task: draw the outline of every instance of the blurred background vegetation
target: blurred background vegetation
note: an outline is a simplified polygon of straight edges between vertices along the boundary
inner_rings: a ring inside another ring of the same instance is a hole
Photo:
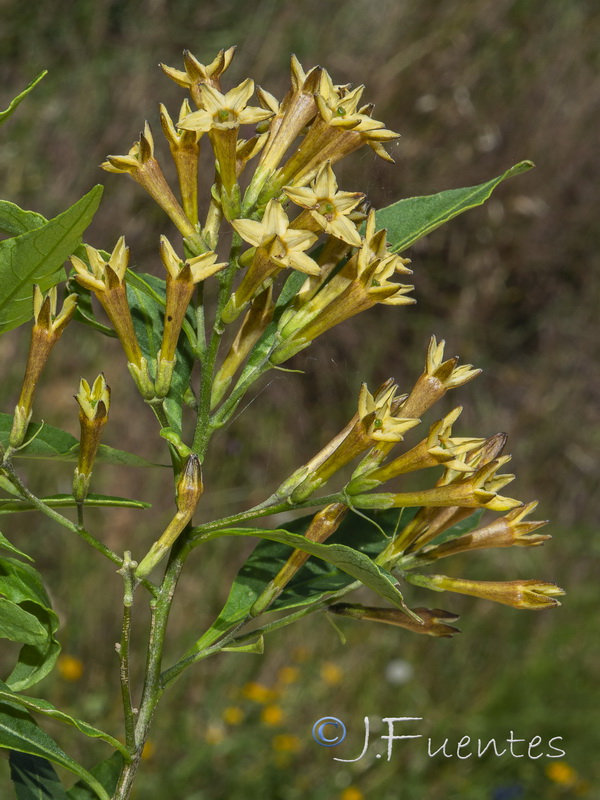
[[[2,131],[0,170],[3,197],[50,217],[67,208],[96,182],[106,183],[104,201],[85,240],[108,250],[124,232],[137,265],[146,272],[158,270],[157,239],[167,228],[158,210],[133,182],[97,169],[108,153],[126,153],[147,117],[157,134],[159,101],[175,115],[184,94],[156,68],[159,61],[179,68],[184,47],[207,63],[220,47],[240,46],[224,83],[229,88],[248,76],[279,97],[287,90],[289,54],[294,51],[306,68],[320,62],[338,82],[365,83],[377,117],[403,136],[392,149],[396,166],[379,162],[369,149],[345,161],[339,171],[342,189],[365,190],[376,207],[398,199],[482,182],[527,157],[537,169],[502,185],[489,203],[440,229],[411,249],[417,307],[378,309],[330,332],[294,364],[308,374],[277,374],[248,412],[237,419],[208,456],[219,470],[206,473],[205,519],[264,499],[264,491],[313,454],[349,418],[362,379],[375,386],[391,374],[408,389],[420,371],[430,333],[446,339],[450,353],[485,369],[482,376],[450,398],[465,405],[462,430],[478,436],[506,430],[518,480],[512,493],[526,502],[535,496],[555,538],[544,550],[482,555],[468,577],[493,578],[537,577],[556,581],[570,592],[559,612],[530,615],[458,597],[444,603],[463,615],[461,638],[418,642],[407,633],[358,623],[344,625],[349,644],[343,648],[325,620],[305,622],[268,640],[266,656],[225,656],[186,673],[158,716],[137,797],[186,800],[332,798],[501,800],[596,796],[600,659],[597,586],[598,453],[600,256],[598,131],[600,127],[600,9],[587,0],[451,0],[415,3],[408,0],[255,0],[159,0],[35,5],[0,1],[0,108],[44,68],[50,72]],[[119,730],[118,686],[112,642],[118,640],[120,584],[112,569],[44,522],[22,517],[2,524],[36,555],[62,618],[66,659],[39,691],[93,723]],[[114,394],[106,443],[158,458],[162,444],[153,440],[151,415],[135,397],[115,344],[73,324],[67,331],[36,401],[39,417],[77,433],[73,396],[80,373],[90,379],[103,368]],[[565,760],[427,758],[424,746],[399,742],[394,759],[341,764],[309,736],[313,720],[329,714],[346,720],[349,746],[338,756],[352,759],[360,750],[363,717],[420,716],[423,734],[438,742],[462,738],[564,737]],[[240,544],[217,543],[190,565],[173,618],[173,654],[188,646],[194,628],[211,623],[241,562]],[[140,473],[97,467],[98,490],[152,500],[167,519],[172,499],[158,469]],[[141,553],[156,533],[139,511],[92,516],[108,545]],[[7,334],[0,342],[2,411],[10,411],[16,401],[27,343],[25,329]],[[69,491],[71,467],[32,471],[39,492]],[[67,748],[92,764],[86,744],[60,731]],[[0,787],[7,785],[7,766],[1,765]]]

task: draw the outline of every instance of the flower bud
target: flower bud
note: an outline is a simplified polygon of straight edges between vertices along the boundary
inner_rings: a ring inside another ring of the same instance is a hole
[[[140,580],[148,575],[160,562],[192,519],[203,492],[202,472],[200,462],[196,454],[192,453],[188,458],[177,484],[177,511],[162,535],[152,546],[146,555],[139,564],[135,572],[136,579]]]
[[[10,448],[17,448],[23,443],[32,414],[32,408],[34,393],[51,351],[74,314],[77,306],[77,294],[70,294],[65,300],[61,311],[57,315],[57,289],[53,286],[45,296],[37,286],[33,286],[34,324],[32,330],[26,368],[19,399],[16,406],[9,441]]]
[[[453,627],[447,623],[458,621],[458,615],[439,609],[415,608],[411,610],[420,618],[420,622],[404,613],[400,609],[369,607],[358,605],[340,603],[329,606],[327,610],[332,613],[356,619],[362,619],[380,622],[399,626],[416,633],[448,638],[461,631]]]
[[[80,408],[79,418],[81,430],[78,463],[74,473],[73,486],[73,496],[80,503],[84,501],[89,489],[93,466],[104,427],[108,419],[108,413],[110,405],[110,389],[106,383],[104,376],[100,374],[91,388],[85,379],[81,379],[79,393],[75,396]]]
[[[437,591],[446,591],[478,597],[511,606],[518,609],[533,610],[556,607],[561,604],[556,598],[565,594],[564,590],[553,583],[531,580],[521,580],[501,582],[487,581],[477,581],[454,578],[442,575],[424,575],[408,573],[403,577],[412,584]]]
[[[250,613],[253,618],[264,612],[281,593],[289,582],[309,558],[310,554],[296,548],[275,578],[271,581],[253,605]],[[335,503],[327,506],[315,515],[308,528],[305,535],[306,540],[322,543],[337,530],[347,513],[348,509],[344,504]]]

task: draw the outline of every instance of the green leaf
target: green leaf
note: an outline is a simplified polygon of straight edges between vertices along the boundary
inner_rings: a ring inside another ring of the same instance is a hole
[[[35,561],[34,559],[14,546],[0,531],[0,549],[6,550],[22,557],[31,562]]]
[[[0,557],[0,594],[16,603],[31,602],[41,606],[46,609],[51,609],[51,602],[45,589],[39,572],[29,565],[12,558]]]
[[[123,765],[123,759],[120,753],[116,752],[109,758],[101,762],[90,770],[91,773],[111,796],[112,796],[116,788],[120,772]],[[78,781],[67,793],[68,800],[95,800],[96,795],[91,790],[84,781]]]
[[[8,701],[18,705],[28,711],[32,711],[72,726],[88,737],[101,739],[109,744],[115,749],[120,751],[126,758],[130,758],[126,747],[113,737],[89,724],[60,711],[47,701],[42,699],[23,695],[13,692],[0,680],[0,701]]]
[[[7,108],[0,112],[0,124],[4,123],[12,114],[24,99],[45,76],[47,74],[47,70],[43,70],[40,74],[39,73],[24,90],[12,100]]]
[[[44,225],[48,221],[42,215],[32,211],[23,210],[16,205],[8,201],[0,200],[0,230],[10,236],[18,236],[36,229]]]
[[[110,800],[110,797],[97,779],[65,753],[59,746],[46,732],[42,730],[28,713],[14,703],[3,700],[0,704],[0,747],[24,753],[46,759],[70,771],[87,782],[101,800]]]
[[[16,666],[6,680],[7,685],[15,692],[28,688],[36,683],[51,671],[60,652],[60,645],[54,636],[60,624],[58,618],[52,609],[50,601],[39,574],[33,567],[11,558],[0,558],[0,594],[14,603],[24,606],[26,611],[34,615],[45,630],[45,636],[39,644],[25,644],[21,649]]]
[[[29,613],[18,605],[4,598],[0,598],[0,637],[12,641],[34,645],[43,644],[46,640],[46,630],[34,615]]]
[[[17,800],[67,800],[67,796],[53,767],[46,759],[12,750],[9,757],[12,781],[14,785]]]
[[[144,509],[150,508],[151,504],[145,502],[112,496],[96,494],[89,494],[86,498],[85,502],[86,506],[93,507],[122,507]],[[36,508],[30,501],[13,499],[0,499],[0,514],[31,511],[37,510]],[[61,494],[40,498],[48,506],[54,508],[61,508],[76,507],[77,503],[72,495]],[[0,539],[0,547],[2,543]]]
[[[99,205],[103,187],[98,185],[65,212],[38,228],[18,236],[0,242],[0,283],[2,290],[0,301],[0,333],[8,331],[32,318],[32,285],[37,282],[43,291],[58,283],[64,276],[63,264],[79,245],[83,233],[90,223]]]
[[[392,252],[401,252],[446,222],[460,214],[485,202],[491,195],[494,190],[502,181],[527,171],[535,165],[530,161],[521,161],[498,177],[477,186],[448,190],[432,195],[404,199],[376,212],[377,228],[387,228],[388,232],[387,236]]]
[[[279,541],[266,540],[259,543],[240,570],[232,586],[225,605],[216,621],[194,646],[194,651],[210,645],[225,631],[246,617],[252,606],[263,590],[287,560],[293,548]],[[356,578],[330,561],[310,558],[286,587],[284,591],[270,607],[268,611],[278,611],[314,603],[331,593],[348,586]],[[368,563],[371,570],[378,571],[372,560],[386,545],[387,540],[373,523],[362,517],[349,514],[323,548],[335,546],[342,549],[344,556],[349,549],[356,559],[362,559]],[[404,509],[402,515],[396,510],[378,511],[372,512],[371,516],[383,530],[391,536],[395,531],[399,517],[405,525],[415,513],[417,509]],[[311,514],[288,524],[289,529],[296,532],[294,543],[309,544],[305,538],[296,534],[305,532],[312,518]],[[383,573],[386,586],[388,591],[387,573]],[[397,605],[397,595],[392,602]]]
[[[48,640],[43,645],[24,645],[21,649],[17,663],[10,675],[6,678],[6,682],[14,691],[20,691],[28,689],[36,684],[49,674],[54,667],[61,650],[60,643],[54,638],[53,633],[58,628],[58,619],[53,612],[44,614],[40,611],[38,618],[45,619],[48,633]]]
[[[166,304],[166,282],[154,276],[127,271],[127,292],[135,331],[143,354],[151,364],[155,359],[162,343],[164,308]],[[180,339],[177,350],[177,363],[172,379],[170,391],[163,404],[170,424],[180,436],[182,432],[182,417],[183,395],[189,384],[195,356],[188,336],[192,333],[192,309],[188,311],[189,317],[184,324],[184,334]]]
[[[29,458],[52,459],[74,462],[78,459],[79,442],[76,438],[66,431],[44,423],[30,423],[26,435],[28,439],[35,437],[28,445],[14,453],[15,458]],[[139,467],[159,466],[136,455],[104,445],[99,446],[97,458],[97,462]],[[12,426],[12,415],[0,412],[0,442],[7,448],[10,431]]]

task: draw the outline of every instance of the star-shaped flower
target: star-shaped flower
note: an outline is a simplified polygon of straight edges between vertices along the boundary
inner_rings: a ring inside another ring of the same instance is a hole
[[[310,215],[325,232],[354,246],[360,246],[361,238],[356,227],[350,220],[348,216],[364,198],[364,193],[358,192],[346,192],[338,191],[338,185],[330,163],[326,163],[321,169],[309,187],[302,188],[284,187],[284,191],[293,202],[309,211]],[[300,220],[304,221],[305,215],[301,215]]]

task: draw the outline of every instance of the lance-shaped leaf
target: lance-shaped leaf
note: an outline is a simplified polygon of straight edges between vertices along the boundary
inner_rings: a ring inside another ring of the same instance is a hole
[[[40,214],[32,211],[24,210],[15,204],[4,200],[0,200],[0,232],[15,237],[36,229],[43,226],[48,220]]]
[[[530,161],[522,161],[499,176],[480,185],[443,191],[434,195],[414,197],[401,200],[376,212],[377,228],[387,228],[387,236],[392,252],[401,252],[449,220],[466,211],[482,204],[489,198],[496,187],[503,181],[531,169],[535,165]]]
[[[0,124],[4,123],[12,114],[24,99],[45,76],[47,74],[47,70],[43,70],[40,74],[37,75],[23,91],[12,100],[7,108],[0,112]]]
[[[98,207],[102,193],[102,186],[97,185],[69,209],[40,227],[23,234],[0,242],[0,284],[2,288],[0,299],[0,333],[7,331],[29,320],[33,316],[32,285],[36,282],[44,292],[64,277],[63,264],[79,245],[83,233],[91,221]]]
[[[0,681],[0,701],[7,701],[17,705],[28,711],[32,711],[74,727],[88,737],[101,739],[109,744],[115,749],[121,752],[125,758],[129,760],[129,755],[125,746],[115,738],[87,723],[71,716],[57,709],[49,702],[40,698],[36,698],[16,693],[10,690],[7,685]]]
[[[34,685],[52,669],[60,651],[60,646],[54,635],[59,626],[59,621],[51,606],[50,600],[38,572],[29,565],[12,558],[0,558],[0,594],[8,600],[25,608],[27,612],[35,616],[46,633],[39,643],[25,644],[21,649],[16,666],[6,680],[7,685],[14,691],[19,691]]]
[[[25,559],[31,562],[35,561],[31,557],[17,548],[0,532],[0,549],[8,551]]]
[[[89,494],[84,501],[87,507],[116,507],[146,509],[152,506],[148,503],[119,497],[96,494]],[[10,499],[0,499],[0,514],[30,511],[36,510],[36,506],[28,500]],[[48,506],[54,508],[62,508],[77,507],[77,502],[72,495],[60,494],[39,498]],[[3,542],[0,538],[0,548]]]
[[[64,789],[53,767],[47,759],[12,750],[9,757],[11,775],[17,800],[68,800]]]
[[[0,601],[0,638],[32,645],[38,645],[44,643],[47,637],[46,630],[34,614],[30,613],[18,605],[2,597]]]
[[[49,674],[53,668],[62,648],[54,635],[59,626],[58,616],[52,610],[45,610],[40,607],[36,607],[35,612],[38,619],[45,627],[47,633],[45,643],[38,645],[24,645],[21,649],[17,662],[12,672],[6,679],[7,684],[13,691],[23,691],[33,686]]]
[[[43,758],[68,770],[84,780],[95,792],[101,800],[110,800],[110,796],[97,779],[65,753],[49,735],[39,727],[33,718],[23,709],[12,702],[6,701],[0,701],[0,747]]]
[[[68,432],[50,425],[38,423],[31,423],[28,428],[27,435],[28,439],[34,438],[28,445],[15,453],[14,457],[53,459],[73,462],[77,461],[79,445],[78,440]],[[104,445],[100,445],[96,461],[100,462],[139,467],[160,466],[131,453]],[[0,441],[6,448],[12,424],[12,415],[0,412]]]
[[[287,527],[296,533],[282,532],[294,537],[294,543],[291,547],[279,539],[269,540],[264,534],[280,532],[268,531],[258,534],[267,540],[260,542],[243,565],[235,579],[224,607],[215,622],[190,651],[194,652],[213,643],[221,634],[246,617],[265,587],[285,563],[295,546],[312,545],[299,532],[305,532],[312,519],[312,515],[290,522]],[[318,545],[323,548],[335,546],[341,548],[343,560],[349,550],[355,560],[368,565],[367,569],[381,577],[381,573],[371,560],[386,546],[387,540],[380,529],[384,530],[386,535],[393,535],[400,517],[404,523],[414,514],[414,510],[404,509],[401,515],[396,510],[371,512],[376,525],[365,518],[349,515],[330,539],[328,545]],[[319,557],[309,559],[270,607],[270,611],[288,609],[316,602],[325,596],[347,586],[355,580],[354,576],[331,561]],[[388,573],[383,573],[386,593],[390,587]],[[392,586],[394,605],[398,603],[399,592]],[[243,529],[250,535],[256,535],[248,529]]]

